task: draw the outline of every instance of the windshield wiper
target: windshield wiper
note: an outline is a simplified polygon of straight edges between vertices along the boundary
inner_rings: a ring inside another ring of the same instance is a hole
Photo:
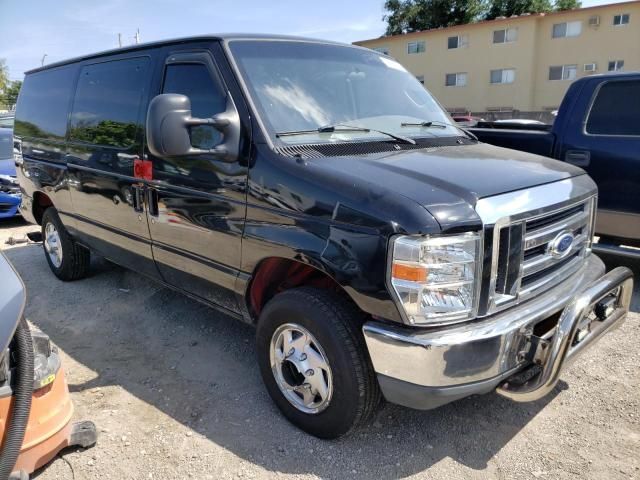
[[[446,124],[439,124],[435,123],[432,121],[426,121],[422,122],[405,122],[401,123],[401,127],[410,126],[426,127],[443,128],[447,128]]]
[[[425,121],[421,122],[405,122],[401,123],[401,127],[410,126],[414,126],[428,128],[447,128],[448,126],[453,127],[464,133],[465,135],[474,140],[478,141],[478,138],[472,133],[461,127],[457,125],[445,122],[437,121]]]
[[[325,126],[323,127],[319,127],[315,129],[291,131],[277,132],[276,137],[292,136],[299,135],[318,133],[332,133],[338,131],[346,132],[353,131],[361,131],[368,132],[371,130],[363,127],[347,127],[336,129],[336,126]]]
[[[317,129],[292,131],[280,132],[276,133],[276,137],[290,136],[317,133],[351,132],[349,131],[358,132],[376,132],[390,137],[402,143],[415,145],[416,141],[408,137],[397,135],[392,133],[370,128],[354,126],[343,124],[336,124],[334,125],[330,125],[318,127]]]

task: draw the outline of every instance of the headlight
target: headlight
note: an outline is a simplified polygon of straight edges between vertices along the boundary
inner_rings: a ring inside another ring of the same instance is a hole
[[[477,315],[478,287],[480,279],[480,236],[474,233],[452,236],[401,236],[393,239],[391,249],[392,258],[389,272],[390,282],[408,322],[417,325],[438,325],[457,322],[473,318]]]

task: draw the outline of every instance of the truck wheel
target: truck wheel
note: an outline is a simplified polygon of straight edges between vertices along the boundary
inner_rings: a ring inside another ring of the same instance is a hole
[[[362,314],[350,301],[332,292],[315,288],[304,287],[286,291],[277,295],[267,303],[260,316],[256,334],[258,361],[264,382],[270,395],[287,419],[306,432],[321,438],[335,438],[349,432],[363,422],[374,412],[380,401],[380,392],[374,372],[368,356],[361,331]]]
[[[64,281],[70,281],[80,279],[86,276],[88,272],[90,264],[90,252],[84,247],[78,244],[72,239],[62,223],[55,208],[51,207],[44,212],[42,220],[42,237],[45,256],[52,271],[58,278]]]

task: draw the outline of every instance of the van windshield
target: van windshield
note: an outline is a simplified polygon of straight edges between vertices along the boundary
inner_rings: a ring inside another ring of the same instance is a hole
[[[229,47],[260,116],[271,136],[284,143],[313,143],[373,140],[389,140],[389,136],[380,133],[385,132],[404,137],[460,136],[461,132],[453,125],[450,117],[417,79],[393,59],[374,51],[353,47],[302,41],[234,40],[229,43]]]

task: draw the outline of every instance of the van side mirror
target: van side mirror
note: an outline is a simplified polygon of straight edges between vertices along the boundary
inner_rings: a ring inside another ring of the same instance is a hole
[[[192,117],[190,100],[187,96],[178,94],[160,94],[153,98],[149,106],[147,114],[146,133],[149,149],[153,155],[160,157],[174,157],[192,155],[214,155],[227,163],[236,161],[239,154],[240,132],[240,118],[230,94],[227,98],[227,103],[225,111],[210,118],[202,119]],[[211,149],[200,149],[192,146],[189,128],[202,125],[212,126],[223,134],[223,142]]]

